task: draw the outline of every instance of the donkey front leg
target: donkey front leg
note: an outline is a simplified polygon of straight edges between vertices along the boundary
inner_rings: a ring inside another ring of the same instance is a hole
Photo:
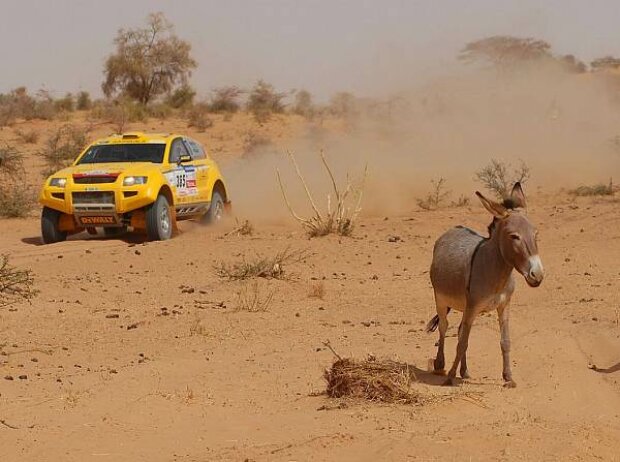
[[[464,360],[468,346],[469,337],[476,313],[474,309],[467,307],[464,312],[459,331],[459,335],[456,356],[453,364],[448,374],[448,377],[444,384],[450,386],[454,385],[458,366]],[[465,365],[465,371],[466,369],[466,363]]]
[[[501,338],[500,343],[503,360],[503,371],[502,375],[504,380],[504,386],[510,388],[516,387],[516,384],[512,378],[512,375],[510,361],[510,348],[511,346],[509,332],[509,310],[508,303],[497,308]]]

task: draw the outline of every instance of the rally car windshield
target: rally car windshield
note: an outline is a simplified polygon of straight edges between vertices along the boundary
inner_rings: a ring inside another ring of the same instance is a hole
[[[158,144],[153,143],[149,144],[121,144],[99,145],[91,146],[85,154],[79,159],[78,164],[91,164],[121,162],[139,162],[162,163],[164,155],[165,144]]]

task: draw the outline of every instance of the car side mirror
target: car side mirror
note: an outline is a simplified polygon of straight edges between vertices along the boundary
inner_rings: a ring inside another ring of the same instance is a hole
[[[181,165],[179,164],[190,162],[192,161],[192,159],[190,155],[181,155],[178,159],[177,164]]]

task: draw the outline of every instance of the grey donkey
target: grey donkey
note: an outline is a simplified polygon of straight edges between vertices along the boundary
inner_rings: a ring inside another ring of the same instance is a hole
[[[544,270],[538,251],[536,229],[526,216],[526,199],[520,183],[515,183],[510,197],[499,203],[485,197],[479,192],[475,192],[484,206],[493,216],[493,222],[488,226],[489,238],[485,237],[468,228],[458,226],[444,233],[435,243],[430,274],[435,296],[437,315],[427,324],[427,331],[432,332],[439,326],[439,338],[437,355],[434,364],[435,373],[445,374],[444,342],[448,325],[447,315],[452,308],[464,313],[459,329],[456,357],[447,377],[445,385],[454,385],[457,369],[460,363],[460,374],[462,378],[469,378],[466,355],[470,333],[474,320],[481,313],[497,309],[501,336],[500,344],[503,358],[503,378],[507,387],[514,387],[510,364],[509,303],[515,287],[513,268],[522,275],[530,287],[539,287],[544,277]]]

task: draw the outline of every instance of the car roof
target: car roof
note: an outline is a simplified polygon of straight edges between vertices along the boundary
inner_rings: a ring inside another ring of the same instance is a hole
[[[121,134],[114,134],[97,140],[92,144],[121,144],[125,143],[138,144],[154,143],[159,144],[166,144],[170,141],[182,135],[177,134],[161,133],[128,132]]]

